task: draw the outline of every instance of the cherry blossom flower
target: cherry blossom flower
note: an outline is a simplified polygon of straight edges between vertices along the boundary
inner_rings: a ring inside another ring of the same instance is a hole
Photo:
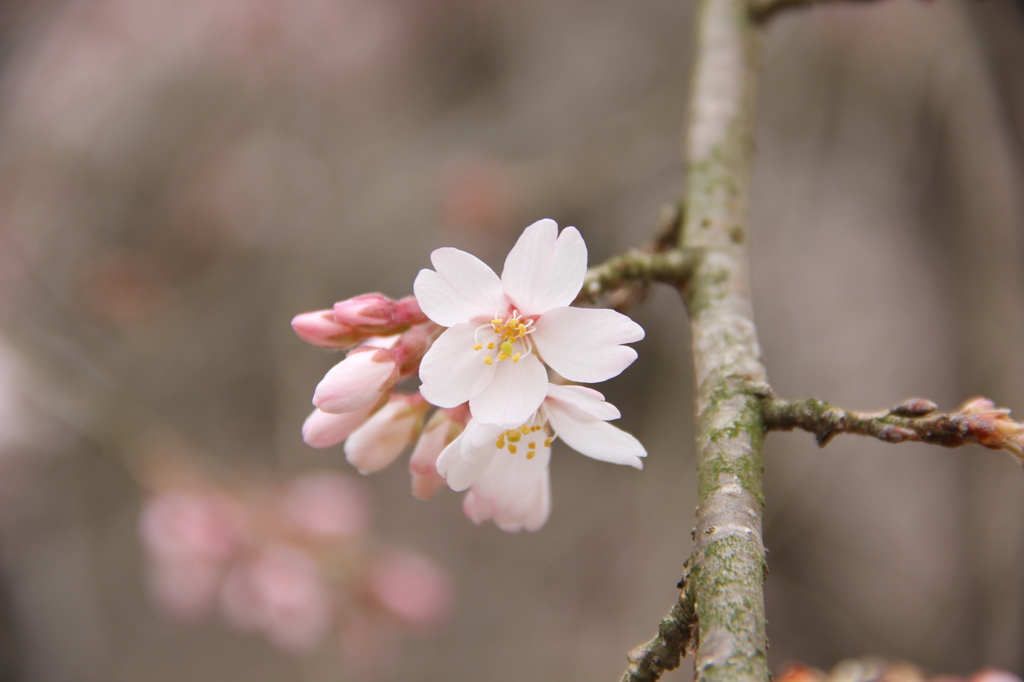
[[[420,364],[421,392],[430,403],[450,409],[468,401],[474,420],[479,424],[510,426],[526,423],[545,400],[548,379],[544,363],[568,380],[590,384],[615,377],[638,357],[634,349],[621,345],[643,339],[643,328],[615,310],[569,308],[582,287],[587,266],[587,249],[578,231],[570,226],[559,234],[556,222],[546,218],[528,226],[507,257],[501,278],[476,257],[455,248],[436,249],[430,257],[435,270],[422,269],[414,283],[414,293],[424,314],[446,330],[427,351]]]
[[[558,436],[575,450],[594,459],[641,468],[646,451],[635,437],[607,423],[621,415],[599,392],[580,386],[561,386],[549,384],[543,404],[531,417],[514,429],[471,420],[463,433],[442,452],[436,463],[437,470],[455,492],[470,489],[464,501],[464,512],[476,524],[492,518],[502,530],[514,532],[524,529],[534,531],[544,525],[550,510],[549,464],[552,441]]]

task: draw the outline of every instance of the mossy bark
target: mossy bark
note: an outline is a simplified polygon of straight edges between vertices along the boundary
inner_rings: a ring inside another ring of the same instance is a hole
[[[755,330],[750,298],[746,231],[753,141],[754,84],[759,55],[757,31],[751,20],[747,0],[702,0],[699,11],[697,53],[686,138],[687,184],[685,221],[679,246],[699,254],[682,292],[689,310],[697,387],[699,501],[691,575],[698,626],[698,641],[695,664],[699,680],[762,681],[769,679],[762,579],[766,569],[762,536],[762,447],[765,430],[761,404],[767,392],[767,379]]]

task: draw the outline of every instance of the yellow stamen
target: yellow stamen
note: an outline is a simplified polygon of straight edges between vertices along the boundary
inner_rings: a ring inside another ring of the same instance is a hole
[[[496,441],[495,446],[499,449],[503,449],[505,445],[503,438],[499,437]]]
[[[534,452],[536,451],[529,451],[526,455],[526,459],[529,460],[533,458],[536,453]]]
[[[523,435],[527,435],[530,431],[530,427],[527,425],[522,425],[524,426],[520,427],[520,431]]]
[[[512,455],[517,453],[517,447],[514,445],[509,445],[509,451]]]
[[[513,363],[517,363],[519,360],[521,356],[521,354],[519,353],[517,353],[512,357]]]
[[[531,442],[528,443],[529,450],[530,448],[531,450],[536,448],[536,442],[531,441]]]
[[[495,348],[495,344],[493,342],[489,342],[487,346],[487,347],[489,350],[493,350]]]
[[[493,363],[493,358],[490,356],[485,356],[484,360],[485,364],[490,365],[494,364]]]
[[[544,443],[545,447],[550,447],[554,439],[553,437],[549,437],[545,439]]]
[[[474,351],[478,351],[482,349],[483,348],[482,344],[477,343],[477,344],[474,345]]]

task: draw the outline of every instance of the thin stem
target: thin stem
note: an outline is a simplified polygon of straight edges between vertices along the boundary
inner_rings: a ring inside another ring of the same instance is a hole
[[[1024,460],[1024,426],[1010,419],[1008,410],[996,408],[992,402],[981,398],[971,400],[952,413],[935,413],[936,405],[928,400],[914,399],[890,409],[878,412],[866,412],[847,410],[812,398],[799,401],[772,400],[764,402],[764,421],[769,430],[791,430],[799,428],[814,434],[820,446],[825,446],[836,435],[846,433],[868,436],[891,443],[922,442],[950,447],[975,444],[998,450],[1005,450]]]
[[[631,250],[611,258],[600,264],[589,269],[579,299],[592,301],[603,295],[631,284],[658,282],[681,286],[689,276],[696,256],[688,250],[676,248],[671,250],[659,253],[636,250]]]
[[[652,640],[634,649],[628,656],[629,665],[620,682],[654,682],[665,672],[676,669],[691,646],[695,632],[696,616],[691,592],[686,583],[678,599],[667,616],[660,622],[658,633]],[[685,578],[681,585],[687,582]]]

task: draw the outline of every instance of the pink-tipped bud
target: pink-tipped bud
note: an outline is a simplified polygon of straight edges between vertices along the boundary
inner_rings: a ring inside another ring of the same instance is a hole
[[[411,457],[409,467],[412,478],[413,495],[422,500],[430,499],[444,483],[444,478],[439,475],[436,469],[436,461],[442,451],[462,433],[468,420],[468,409],[461,407],[436,411],[422,432]]]
[[[416,395],[394,395],[385,406],[377,412],[348,438],[345,444],[346,459],[363,475],[381,470],[393,462],[398,456],[412,441],[421,427],[424,414],[429,406],[417,393]]]
[[[369,347],[355,349],[341,362],[328,371],[315,390],[313,404],[323,412],[337,414],[356,411],[380,400],[386,391],[393,387],[400,377],[398,366],[389,350]]]
[[[439,567],[416,553],[396,550],[391,550],[380,557],[373,566],[370,578],[370,592],[387,611],[405,626],[417,629],[436,627],[450,615],[452,600],[452,591],[446,575]]]
[[[378,334],[390,334],[402,332],[414,325],[426,322],[427,318],[420,309],[415,297],[411,296],[395,301],[379,293],[370,293],[335,303],[333,311],[335,320],[341,324],[348,325]]]
[[[1009,451],[1024,463],[1024,425],[1009,418],[1010,410],[1003,408],[997,408],[993,402],[984,398],[975,398],[962,405],[958,413],[965,418],[964,422],[967,432],[980,445],[992,449]]]
[[[284,518],[292,530],[308,538],[337,540],[349,538],[364,532],[370,525],[370,500],[362,484],[352,478],[328,472],[321,472],[306,475],[291,482],[286,488],[283,503]]]
[[[337,321],[332,310],[321,310],[299,314],[292,319],[291,324],[297,335],[304,340],[316,346],[333,349],[345,349],[350,348],[370,336],[366,332],[356,329],[352,326]]]
[[[323,412],[319,409],[315,409],[304,422],[302,429],[302,436],[305,443],[313,448],[324,448],[339,444],[347,438],[368,419],[379,405],[372,402],[355,411],[336,414]]]

